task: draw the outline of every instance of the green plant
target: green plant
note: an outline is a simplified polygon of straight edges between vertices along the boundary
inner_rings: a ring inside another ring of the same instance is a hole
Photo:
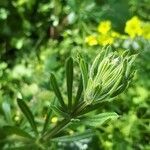
[[[89,112],[97,110],[101,107],[103,107],[103,104],[112,101],[114,98],[125,90],[134,74],[133,63],[137,55],[129,55],[127,50],[123,54],[119,54],[112,51],[111,47],[108,46],[102,49],[90,66],[81,55],[78,55],[76,62],[74,62],[73,58],[69,57],[66,62],[66,75],[67,95],[65,99],[61,92],[55,76],[52,72],[50,78],[50,83],[53,90],[56,96],[56,100],[52,101],[47,114],[45,121],[42,125],[42,127],[37,123],[34,116],[29,108],[25,102],[21,99],[17,99],[17,102],[21,110],[27,119],[31,127],[31,128],[27,130],[31,132],[29,134],[24,127],[11,126],[9,125],[3,127],[4,131],[6,131],[7,136],[6,141],[14,141],[14,143],[6,146],[6,148],[12,148],[25,149],[28,147],[34,149],[45,149],[52,148],[54,142],[70,142],[76,140],[81,140],[85,138],[91,137],[96,134],[95,128],[101,125],[105,122],[111,119],[115,119],[119,116],[115,112],[111,112],[95,113],[89,116]],[[68,135],[62,136],[62,131],[65,135],[65,129],[71,125],[80,125],[82,124],[87,126],[86,130],[80,133],[78,132],[72,135]],[[81,72],[81,78],[79,82],[78,88],[74,95],[75,87],[73,86],[74,76],[74,66],[77,61]],[[54,126],[49,125],[52,113],[58,114],[61,118],[59,122]]]

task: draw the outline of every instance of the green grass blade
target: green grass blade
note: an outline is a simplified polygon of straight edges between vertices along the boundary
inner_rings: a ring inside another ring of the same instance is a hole
[[[67,87],[68,101],[68,107],[71,111],[72,105],[72,93],[73,79],[73,60],[71,57],[67,59],[66,64],[66,77]]]
[[[37,133],[37,127],[35,121],[34,122],[34,117],[32,113],[27,105],[23,100],[19,99],[17,99],[17,102],[21,110],[29,122],[33,130],[37,135],[38,131]]]
[[[56,96],[57,97],[60,104],[65,110],[66,106],[64,102],[63,98],[60,91],[55,77],[53,73],[51,73],[50,80],[51,85],[53,89]]]

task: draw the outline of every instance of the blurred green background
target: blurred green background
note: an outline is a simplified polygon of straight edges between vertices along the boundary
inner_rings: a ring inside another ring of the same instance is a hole
[[[111,103],[105,106],[103,110],[99,110],[100,112],[107,111],[116,111],[121,117],[115,122],[111,122],[102,126],[97,129],[97,136],[90,140],[60,145],[56,145],[57,149],[73,149],[78,150],[82,149],[95,150],[150,150],[150,144],[150,76],[150,1],[148,0],[61,0],[1,0],[0,3],[0,149],[5,149],[9,143],[5,141],[5,134],[3,134],[1,127],[8,124],[11,125],[25,126],[25,121],[16,103],[16,97],[23,97],[33,111],[39,125],[42,124],[45,112],[48,108],[49,102],[54,99],[54,95],[50,87],[49,78],[50,72],[54,71],[61,86],[64,93],[64,63],[67,57],[71,55],[75,58],[77,51],[81,52],[89,59],[94,57],[100,50],[103,45],[107,44],[111,44],[113,48],[117,51],[128,49],[133,53],[139,53],[136,63],[137,71],[133,80],[128,89]],[[97,31],[101,23],[106,21],[110,21],[111,25],[107,35],[105,35],[106,41],[102,43],[102,34]],[[131,32],[133,31],[134,36],[130,36],[130,31],[124,31],[127,25],[134,16],[136,16],[135,22],[132,20],[135,26],[131,27]],[[113,30],[118,36],[111,35],[113,39],[108,40]],[[140,24],[139,28],[136,21]],[[138,32],[142,29],[141,33]]]

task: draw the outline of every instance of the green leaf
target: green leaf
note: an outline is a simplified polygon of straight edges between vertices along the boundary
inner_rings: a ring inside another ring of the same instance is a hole
[[[102,53],[104,52],[102,50],[96,57],[93,62],[90,68],[90,76],[92,79],[95,75],[97,71],[98,65],[100,62]]]
[[[46,117],[43,128],[42,134],[44,134],[48,127],[52,113],[52,109],[48,108],[47,114]],[[54,99],[51,103],[52,106],[54,103]]]
[[[116,80],[116,84],[115,82],[114,84],[110,91],[109,92],[110,95],[117,89],[121,81],[123,74],[122,76],[123,71],[124,70],[120,71],[120,74],[115,76],[119,78]],[[119,71],[118,70],[118,72],[119,72]]]
[[[37,133],[37,127],[35,121],[34,122],[34,117],[32,113],[27,105],[23,100],[19,99],[17,99],[17,102],[21,110],[28,120],[33,130],[37,135],[38,131]]]
[[[101,93],[102,87],[102,83],[100,83],[95,87],[94,92],[94,100],[98,99]]]
[[[42,139],[46,141],[54,136],[65,128],[70,124],[70,119],[64,119],[60,122],[58,122],[58,124],[53,128],[49,130],[44,134],[42,138],[44,138]]]
[[[88,66],[86,62],[85,62],[83,58],[82,60],[81,58],[80,62],[79,66],[80,64],[80,68],[82,75],[83,82],[84,92],[87,86],[88,80]]]
[[[50,79],[51,85],[54,91],[55,95],[56,95],[61,106],[62,106],[65,110],[66,106],[63,99],[60,91],[55,77],[53,73],[51,73]]]
[[[4,126],[3,129],[5,132],[5,133],[10,135],[13,134],[24,137],[24,138],[28,138],[33,139],[33,137],[31,135],[19,128],[14,126]]]
[[[80,114],[80,116],[84,114],[88,113],[97,109],[103,108],[104,106],[104,105],[108,104],[108,101],[107,100],[104,100],[100,101],[95,104],[92,103],[92,105],[89,105],[85,108],[87,109],[82,110]]]
[[[53,111],[58,115],[62,116],[66,118],[70,117],[69,116],[67,113],[62,110],[57,106],[57,107],[53,105],[50,106]]]
[[[5,115],[6,119],[9,124],[13,124],[12,123],[11,113],[10,104],[4,101],[2,104],[2,108]]]
[[[132,67],[133,69],[133,63],[135,62],[135,58],[136,59],[138,55],[136,53],[135,55],[131,55],[129,59],[128,57],[127,67],[126,71],[126,75],[127,79],[128,77],[133,70]]]
[[[73,60],[71,57],[67,59],[66,64],[66,75],[67,87],[68,101],[68,107],[71,111],[72,103],[72,93],[73,79]]]
[[[59,142],[68,142],[77,141],[92,137],[95,133],[96,132],[90,131],[86,131],[88,132],[80,133],[76,133],[73,135],[64,136],[52,139],[52,141]]]
[[[81,121],[79,122],[89,126],[97,127],[101,125],[107,121],[107,120],[112,119],[117,119],[118,117],[118,115],[116,113],[112,112],[113,113],[103,113],[93,116],[89,116],[84,118],[80,118]]]
[[[80,79],[78,88],[75,100],[75,104],[76,106],[79,101],[82,95],[83,90],[83,86],[82,77]]]
[[[103,47],[103,49],[105,53],[104,52],[104,57],[103,58],[107,57],[107,56],[111,51],[112,53],[112,47],[109,45],[107,45]]]
[[[128,85],[128,82],[127,81],[123,81],[125,82],[119,87],[118,88],[115,92],[114,90],[114,93],[112,93],[111,97],[114,97],[118,95],[124,91]]]
[[[26,144],[22,146],[11,147],[11,145],[9,148],[5,148],[5,150],[27,150],[27,148],[33,150],[34,149],[38,149],[36,145],[34,144],[36,143],[28,143],[30,144]]]

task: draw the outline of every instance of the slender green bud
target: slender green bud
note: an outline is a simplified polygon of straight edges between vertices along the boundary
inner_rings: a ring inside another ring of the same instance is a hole
[[[104,48],[100,54],[96,57],[91,66],[91,68],[89,68],[89,75],[86,75],[89,77],[87,81],[87,86],[84,93],[84,101],[85,101],[89,104],[95,101],[95,102],[116,96],[125,90],[125,89],[133,76],[134,69],[132,69],[133,65],[134,60],[135,62],[136,55],[134,55],[128,56],[129,52],[125,52],[121,55],[117,54],[118,53],[111,52],[111,48],[109,47],[106,48]]]

